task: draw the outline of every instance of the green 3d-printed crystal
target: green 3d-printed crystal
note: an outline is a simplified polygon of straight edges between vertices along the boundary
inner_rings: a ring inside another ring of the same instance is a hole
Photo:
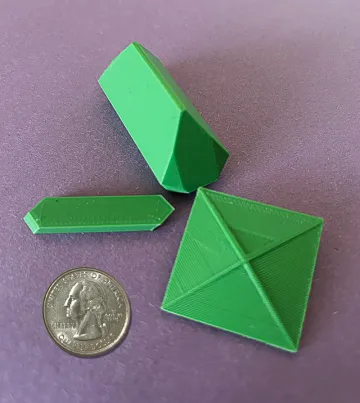
[[[197,195],[181,244],[162,305],[163,310],[257,340],[293,352],[297,351],[302,330],[323,224],[323,219],[200,188]]]
[[[228,157],[228,152],[158,59],[138,43],[132,43],[114,59],[99,79],[99,84],[127,129],[161,185],[165,188],[172,191],[188,193],[217,180]]]
[[[161,195],[146,195],[144,196],[111,196],[77,197],[45,198],[32,209],[24,218],[25,221],[34,234],[65,233],[96,232],[151,231],[158,227],[167,219],[174,209]]]

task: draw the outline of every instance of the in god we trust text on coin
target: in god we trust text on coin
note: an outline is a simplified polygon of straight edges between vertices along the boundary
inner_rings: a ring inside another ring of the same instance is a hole
[[[130,322],[131,313],[129,300],[123,287],[111,276],[100,270],[89,268],[76,268],[68,271],[59,276],[50,286],[46,293],[43,303],[43,317],[46,328],[53,341],[67,352],[82,356],[92,356],[102,354],[110,350],[120,343],[126,335]]]

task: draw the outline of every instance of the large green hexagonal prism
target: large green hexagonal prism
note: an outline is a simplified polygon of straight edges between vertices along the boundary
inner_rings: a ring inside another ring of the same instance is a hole
[[[217,180],[229,155],[228,152],[158,59],[138,43],[132,43],[114,59],[99,79],[99,84],[127,129],[161,185],[168,190],[185,193],[189,193],[204,185],[211,183]]]

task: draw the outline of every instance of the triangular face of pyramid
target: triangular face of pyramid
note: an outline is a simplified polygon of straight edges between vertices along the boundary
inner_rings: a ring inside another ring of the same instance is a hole
[[[214,218],[212,212],[209,208],[203,195],[198,194],[195,200],[193,207],[180,247],[167,291],[163,302],[163,306],[167,305],[195,290],[227,271],[231,270],[239,265],[239,259],[236,251],[229,246],[229,242],[227,236]]]
[[[164,300],[162,308],[173,313],[233,332],[291,351],[297,351],[313,274],[322,227],[322,219],[203,189],[199,189],[179,251]]]
[[[248,259],[264,253],[289,240],[317,226],[322,225],[323,220],[319,218],[269,205],[205,189],[201,189],[204,193],[223,220],[227,227],[232,232],[241,248]]]
[[[322,228],[321,224],[295,237],[290,241],[263,255],[253,259],[249,263],[263,290],[283,324],[289,336],[296,347],[298,347],[303,326],[317,256]]]
[[[275,346],[280,346],[286,350],[293,351],[295,347],[284,329],[279,325],[261,296],[243,265],[239,266],[217,277],[196,289],[168,304],[164,303],[163,310],[212,326],[248,337]]]

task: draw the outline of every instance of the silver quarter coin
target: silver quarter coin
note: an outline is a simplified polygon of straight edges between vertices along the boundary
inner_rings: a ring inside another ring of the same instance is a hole
[[[102,271],[90,268],[78,268],[67,271],[54,280],[46,292],[43,302],[43,317],[46,328],[50,336],[57,345],[69,353],[81,356],[92,356],[102,354],[112,349],[122,341],[126,335],[130,322],[131,312],[129,300],[123,287],[113,277]]]

